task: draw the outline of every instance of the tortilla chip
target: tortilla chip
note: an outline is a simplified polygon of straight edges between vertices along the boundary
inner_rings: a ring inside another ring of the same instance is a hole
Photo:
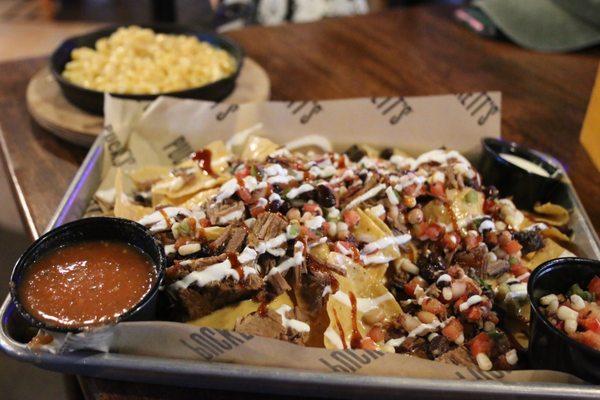
[[[232,153],[228,151],[224,142],[219,140],[220,141],[214,141],[206,145],[205,148],[211,151],[211,167],[214,172],[218,174],[223,174],[227,170],[229,166],[229,162],[232,157]]]
[[[182,178],[172,176],[162,180],[153,185],[152,190],[152,195],[163,195],[172,199],[176,199],[196,194],[197,192],[213,188],[223,183],[230,178],[229,176],[221,175],[215,178],[209,175],[204,171],[198,168],[198,171],[194,173],[192,180],[183,184],[183,186],[178,187],[177,181]]]
[[[366,243],[370,243],[383,238],[393,236],[393,233],[387,225],[370,210],[365,211],[359,208],[356,209],[360,216],[359,224],[352,228],[351,232],[358,240]],[[387,258],[394,259],[400,257],[400,253],[397,246],[389,246],[379,251]]]
[[[543,239],[544,247],[526,256],[527,260],[526,261],[525,266],[531,270],[533,270],[543,263],[556,258],[571,257],[576,256],[571,252],[564,248],[551,239],[546,238]]]
[[[205,204],[207,201],[218,194],[219,190],[215,188],[216,189],[211,189],[199,192],[187,199],[180,205],[185,208],[193,209]]]
[[[571,239],[561,231],[554,227],[549,228],[541,231],[541,235],[544,237],[549,238],[557,242],[567,243],[571,243]]]
[[[466,201],[465,196],[470,192],[474,190],[470,188],[465,188],[461,190],[449,189],[446,192],[446,196],[451,205],[448,208],[441,200],[435,199],[427,203],[423,208],[425,220],[429,222],[441,223],[449,226],[453,226],[453,219],[455,219],[457,224],[460,228],[464,228],[475,218],[483,214],[483,204],[484,198],[482,192],[474,191],[477,196],[476,201],[470,202]],[[450,213],[454,213],[454,217]]]
[[[253,160],[260,161],[264,161],[268,156],[281,147],[268,139],[256,136],[251,136],[246,142],[243,150],[241,155],[241,159],[245,161]]]
[[[168,177],[170,171],[170,167],[164,166],[145,166],[126,173],[133,182],[138,189],[143,190],[149,190],[153,184]]]
[[[141,206],[136,204],[131,203],[124,191],[123,175],[123,171],[119,168],[116,173],[115,180],[115,200],[114,213],[115,217],[123,218],[135,221],[137,221],[144,216],[153,212],[153,208]]]
[[[209,241],[213,241],[215,240],[223,234],[227,228],[227,227],[216,226],[213,226],[209,227],[203,228],[203,236]]]
[[[329,247],[327,243],[323,243],[312,247],[309,251],[310,255],[318,262],[322,264],[323,264],[327,263],[329,254],[330,252]]]
[[[522,321],[510,318],[505,318],[503,324],[504,328],[506,332],[512,339],[512,343],[517,346],[517,349],[521,351],[526,351],[528,347],[529,343],[529,331],[528,324]]]
[[[543,222],[555,226],[563,226],[568,223],[570,218],[568,210],[556,204],[550,203],[546,203],[544,204],[537,204],[533,207],[535,212],[530,215],[533,220],[537,222]]]
[[[394,320],[403,313],[401,307],[383,284],[378,273],[370,273],[368,268],[364,268],[347,257],[336,254],[336,262],[342,262],[346,268],[346,276],[335,274],[339,284],[339,290],[334,294],[329,296],[327,303],[327,310],[330,322],[325,334],[324,341],[325,347],[329,349],[338,349],[345,343],[346,347],[350,347],[354,324],[361,337],[366,337],[370,327],[362,319],[365,308],[359,305],[379,298],[378,306],[384,313],[386,321]],[[353,293],[357,300],[357,312],[354,320],[350,298]]]

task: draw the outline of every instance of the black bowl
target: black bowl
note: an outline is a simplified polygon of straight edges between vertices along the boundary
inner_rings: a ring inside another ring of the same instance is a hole
[[[535,269],[529,278],[528,291],[531,307],[529,358],[532,367],[536,369],[548,369],[568,372],[592,383],[600,383],[600,352],[573,339],[552,325],[539,310],[539,299],[548,294],[555,294],[566,293],[573,284],[577,283],[582,287],[586,287],[590,280],[596,275],[600,275],[600,261],[581,258],[559,258],[547,262]]]
[[[226,51],[235,59],[237,67],[232,75],[212,83],[202,86],[180,91],[148,95],[134,94],[110,94],[116,97],[144,101],[153,100],[162,95],[175,97],[214,101],[220,101],[227,97],[233,90],[243,63],[243,51],[239,45],[222,35],[200,31],[185,27],[168,25],[140,25],[145,28],[149,28],[158,33],[173,34],[179,34],[195,36],[200,40],[211,44]],[[62,73],[66,65],[71,59],[71,52],[78,47],[86,47],[95,48],[95,44],[98,39],[109,36],[120,27],[116,26],[95,31],[84,35],[72,37],[64,41],[52,54],[50,60],[50,67],[53,75],[67,100],[76,106],[88,112],[99,115],[103,115],[104,92],[88,89],[75,84],[63,77]]]
[[[150,257],[156,269],[157,280],[147,294],[132,308],[118,317],[115,323],[122,321],[149,320],[155,319],[159,287],[163,279],[166,260],[163,248],[143,226],[133,221],[118,218],[106,217],[93,217],[79,220],[63,225],[46,233],[38,239],[24,252],[15,265],[12,272],[10,283],[10,292],[14,305],[25,320],[33,326],[53,331],[66,332],[78,332],[84,329],[79,327],[70,328],[53,326],[35,318],[25,310],[20,301],[17,288],[27,268],[38,258],[49,251],[68,244],[91,240],[105,240],[118,241],[130,244]]]
[[[515,204],[519,208],[531,210],[536,202],[544,203],[550,201],[561,203],[557,198],[564,198],[558,195],[564,192],[564,186],[561,181],[560,168],[541,157],[535,152],[515,143],[493,138],[486,138],[482,140],[483,152],[479,164],[479,170],[483,177],[484,184],[496,186],[503,196],[512,196]],[[506,160],[500,156],[501,152],[514,155],[536,164],[545,170],[551,177],[546,177],[530,172]]]

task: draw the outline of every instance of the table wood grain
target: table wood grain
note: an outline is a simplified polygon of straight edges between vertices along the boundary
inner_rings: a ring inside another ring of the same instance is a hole
[[[270,28],[254,27],[227,34],[242,44],[246,52],[266,69],[272,81],[272,98],[278,100],[300,100],[397,95],[407,96],[497,90],[502,92],[502,133],[504,137],[553,155],[563,162],[597,231],[600,227],[600,175],[579,142],[578,137],[600,57],[600,49],[570,54],[546,54],[527,51],[507,42],[483,39],[452,22],[452,8],[443,6],[419,6],[379,14]],[[25,104],[25,88],[28,80],[46,61],[42,58],[0,64],[0,105],[1,147],[23,217],[32,235],[43,231],[85,154],[85,150],[53,137],[34,123],[28,115]],[[190,393],[161,386],[127,384],[96,379],[81,378],[84,390],[91,398],[184,398]],[[215,398],[232,398],[243,397],[214,391]],[[254,398],[244,393],[243,398]]]

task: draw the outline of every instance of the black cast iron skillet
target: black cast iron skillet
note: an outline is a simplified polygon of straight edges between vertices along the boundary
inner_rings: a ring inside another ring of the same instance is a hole
[[[173,34],[181,34],[195,36],[200,40],[211,44],[226,51],[235,59],[237,67],[232,75],[212,83],[202,86],[179,91],[147,95],[133,94],[110,94],[116,97],[144,101],[153,100],[159,96],[164,95],[175,97],[213,101],[221,101],[229,95],[235,87],[236,80],[242,67],[244,54],[242,48],[231,40],[221,35],[180,26],[168,25],[140,25],[145,28],[149,28],[158,33]],[[67,100],[79,108],[91,113],[99,115],[103,115],[104,92],[89,89],[76,85],[62,76],[65,66],[71,59],[71,52],[78,47],[87,47],[94,48],[97,40],[108,36],[118,29],[118,25],[83,35],[72,37],[64,41],[52,54],[50,60],[50,67],[53,75]]]

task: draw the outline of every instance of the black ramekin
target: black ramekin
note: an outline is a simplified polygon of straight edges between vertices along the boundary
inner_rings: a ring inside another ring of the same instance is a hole
[[[156,312],[159,288],[163,279],[166,262],[163,246],[158,243],[145,227],[133,221],[118,218],[106,217],[94,217],[82,219],[63,225],[48,232],[35,241],[23,254],[16,263],[13,269],[10,282],[10,292],[13,303],[24,319],[33,326],[53,331],[66,332],[80,332],[86,327],[58,327],[37,319],[27,312],[20,302],[18,291],[18,286],[27,268],[38,258],[49,251],[67,245],[84,241],[95,240],[104,240],[117,241],[130,244],[150,257],[156,269],[157,280],[146,295],[132,308],[118,317],[114,323],[122,321],[151,320],[156,319]]]
[[[595,275],[600,275],[600,261],[581,258],[559,258],[544,263],[533,271],[528,281],[528,293],[531,306],[530,337],[528,354],[531,366],[535,369],[547,369],[567,372],[593,383],[600,384],[600,352],[573,339],[552,325],[539,310],[539,299],[548,294],[565,294],[573,284],[578,283],[581,287],[585,287]]]
[[[211,44],[226,51],[235,59],[236,69],[232,75],[212,83],[202,86],[179,91],[148,95],[124,94],[110,93],[116,97],[137,100],[153,100],[162,95],[175,97],[214,101],[221,101],[231,93],[235,87],[236,80],[242,67],[244,55],[241,47],[233,41],[224,36],[180,26],[155,24],[153,25],[139,25],[145,28],[149,28],[158,33],[190,35],[195,36],[200,40]],[[99,115],[103,115],[104,92],[84,88],[73,83],[61,76],[65,66],[71,59],[71,52],[78,47],[86,47],[95,48],[95,44],[98,39],[109,36],[120,27],[114,26],[79,36],[75,36],[67,39],[52,53],[50,60],[50,68],[64,95],[72,104],[88,112]]]
[[[483,151],[479,163],[479,168],[485,185],[492,185],[499,189],[503,197],[512,196],[514,202],[519,208],[531,210],[535,203],[544,203],[550,201],[561,203],[555,198],[565,196],[559,196],[564,190],[558,166],[552,164],[532,151],[515,143],[494,138],[484,138],[482,142]],[[551,177],[546,177],[529,172],[500,157],[501,153],[513,154],[536,164],[548,172]]]

